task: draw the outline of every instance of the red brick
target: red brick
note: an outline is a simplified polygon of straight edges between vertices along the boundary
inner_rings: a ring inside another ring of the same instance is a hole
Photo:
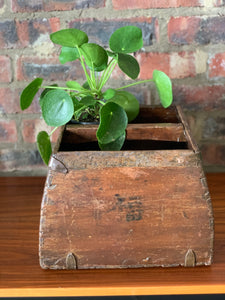
[[[225,52],[223,53],[218,53],[213,56],[209,61],[209,77],[225,77]]]
[[[19,106],[19,101],[16,101],[16,98],[11,89],[7,87],[7,88],[2,87],[1,89],[0,87],[0,113],[5,114],[10,114],[17,113],[20,111]]]
[[[211,144],[205,144],[200,147],[201,152],[203,160],[203,164],[207,166],[217,165],[218,166],[225,166],[225,145],[221,144],[209,143]]]
[[[105,5],[105,0],[91,0],[93,1],[87,0],[70,1],[48,0],[44,1],[44,10],[47,11],[69,11],[78,9],[82,9],[95,8],[95,9],[104,7]]]
[[[47,125],[45,125],[45,123],[43,119],[37,118],[39,119],[35,119],[23,120],[22,123],[22,135],[25,142],[30,143],[34,143],[36,142],[36,138],[39,131],[46,130]]]
[[[148,79],[152,78],[152,74],[154,69],[157,69],[163,71],[167,74],[169,74],[170,70],[170,55],[167,53],[141,53],[137,55],[137,60],[139,61],[140,67],[140,73],[139,78],[142,79]]]
[[[179,7],[199,7],[204,6],[201,0],[177,0],[173,1],[157,0],[128,0],[130,1],[124,0],[112,0],[113,6],[113,8],[117,10],[138,9],[160,8],[167,8],[174,7],[172,8]]]
[[[13,120],[0,120],[0,142],[9,143],[15,143],[17,140],[17,135],[16,122]]]
[[[217,112],[216,114],[207,114],[205,120],[203,128],[202,137],[203,138],[207,140],[208,139],[221,140],[225,140],[225,110],[223,111],[222,112],[222,116],[221,114]]]
[[[173,85],[174,100],[176,104],[180,104],[181,105],[189,110],[200,110],[225,109],[225,104],[224,100],[225,96],[225,85],[202,86],[179,85]]]
[[[154,69],[160,70],[164,72],[171,78],[182,78],[195,76],[195,58],[192,52],[181,52],[177,53],[141,53],[136,56],[140,64],[140,79],[148,79],[152,78],[152,74]]]
[[[6,172],[17,172],[15,171],[22,172],[20,171],[28,173],[26,174],[31,174],[31,171],[38,172],[39,172],[40,175],[40,170],[43,172],[43,176],[46,172],[46,166],[43,167],[43,162],[39,154],[37,149],[27,149],[29,150],[21,149],[16,150],[14,149],[3,149],[1,150],[0,151],[0,170]]]
[[[12,0],[11,3],[11,7],[13,12],[33,12],[43,10],[43,0],[26,0],[22,1],[18,0]]]
[[[118,19],[110,20],[84,19],[77,19],[69,23],[69,28],[76,28],[85,31],[88,35],[90,40],[98,43],[104,46],[108,46],[108,42],[111,35],[114,31],[120,27],[130,25],[135,25],[141,28],[144,42],[144,46],[148,46],[152,44],[159,39],[159,28],[158,19],[154,17],[133,17],[131,18]]]
[[[27,143],[35,143],[38,133],[43,130],[48,132],[49,133],[54,129],[46,124],[44,120],[40,118],[37,119],[26,119],[22,121],[22,132],[23,140]],[[51,137],[52,142],[56,142],[58,137],[59,131],[61,129],[57,129],[53,134]]]
[[[12,11],[15,12],[26,12],[47,11],[69,11],[78,9],[99,8],[104,7],[105,5],[105,0],[91,0],[93,1],[85,0],[72,1],[58,0],[26,0],[22,1],[18,0],[12,0]]]
[[[173,79],[174,78],[181,78],[194,77],[196,74],[195,64],[196,62],[195,54],[192,52],[187,52],[183,51],[183,52],[176,53],[171,53],[170,56],[170,68],[169,77]]]
[[[59,61],[58,56],[56,57],[42,58],[30,56],[23,56],[17,59],[17,63],[16,76],[17,80],[21,81],[22,80],[26,80],[30,81],[37,77],[41,77],[49,81],[66,80],[74,79],[78,78],[82,78],[83,72],[79,62],[77,61],[70,63],[62,65]]]
[[[196,33],[199,29],[199,25],[201,20],[199,17],[173,17],[169,20],[168,27],[168,37],[170,42],[174,44],[189,44],[193,43],[195,39]]]
[[[1,87],[0,90],[0,113],[7,114],[14,114],[21,113],[25,114],[30,113],[40,113],[40,109],[38,96],[36,96],[31,105],[27,110],[21,111],[19,100],[22,89],[15,89],[7,87]]]
[[[225,25],[225,16],[211,17],[206,18],[202,17],[198,17],[192,16],[194,17],[172,17],[168,24],[168,36],[170,43],[175,44],[181,45],[186,44],[193,44],[191,43],[206,45],[210,43],[224,43],[225,41],[224,29]]]
[[[0,48],[6,48],[4,49],[15,48],[22,48],[30,46],[37,42],[42,35],[49,34],[60,29],[60,22],[59,18],[52,18],[48,19],[36,19],[19,21],[17,20],[7,20],[0,23]]]
[[[206,45],[210,43],[216,44],[221,43],[225,43],[225,37],[224,33],[225,23],[225,15],[221,15],[217,14],[219,15],[215,17],[202,18],[199,30],[196,35],[195,41],[200,44]]]
[[[9,57],[5,56],[0,56],[0,82],[8,83],[11,82],[12,78],[11,65],[11,61]]]

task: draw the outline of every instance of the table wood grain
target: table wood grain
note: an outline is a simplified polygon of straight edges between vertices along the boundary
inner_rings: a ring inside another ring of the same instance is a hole
[[[178,267],[174,268],[153,268],[139,269],[105,270],[42,270],[39,265],[38,254],[38,235],[41,200],[45,178],[37,177],[0,177],[0,297],[57,296],[76,296],[143,295],[194,294],[225,293],[225,174],[207,174],[208,183],[213,205],[215,224],[214,260],[212,266],[191,268]]]

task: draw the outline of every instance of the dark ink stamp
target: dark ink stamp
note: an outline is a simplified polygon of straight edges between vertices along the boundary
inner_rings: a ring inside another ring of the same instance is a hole
[[[127,198],[122,196],[118,194],[116,194],[117,201],[116,205],[119,212],[125,211],[126,213],[126,220],[127,222],[134,221],[138,221],[142,219],[143,217],[143,212],[144,212],[140,196],[131,196]]]

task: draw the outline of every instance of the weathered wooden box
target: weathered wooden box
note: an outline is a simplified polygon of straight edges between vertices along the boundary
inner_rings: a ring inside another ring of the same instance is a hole
[[[149,267],[158,266],[183,266],[210,265],[212,261],[213,249],[213,218],[211,202],[202,166],[198,148],[192,139],[186,123],[179,107],[164,109],[157,107],[142,107],[137,123],[128,125],[127,132],[127,140],[122,151],[98,151],[95,133],[98,126],[68,125],[62,129],[55,153],[51,159],[42,202],[40,226],[40,243],[39,247],[40,261],[41,268],[65,269]]]

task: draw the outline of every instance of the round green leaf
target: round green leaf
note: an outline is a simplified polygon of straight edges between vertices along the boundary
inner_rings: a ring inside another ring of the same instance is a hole
[[[83,98],[82,98],[79,103],[84,105],[87,106],[93,106],[95,105],[97,101],[91,96],[87,96]]]
[[[83,44],[81,48],[82,54],[84,57],[86,63],[89,68],[94,68],[95,71],[99,71],[99,72],[103,70],[107,67],[108,60],[108,56],[106,51],[100,46],[96,44],[92,43],[85,43],[87,44]]]
[[[76,94],[75,96],[72,92],[70,95],[70,96],[73,102],[74,107],[74,111],[76,107],[79,106],[80,108],[79,101],[76,96]]]
[[[100,142],[98,143],[101,150],[108,151],[117,151],[121,150],[122,147],[124,143],[126,137],[126,133],[124,130],[124,133],[118,138],[113,142],[106,144],[101,144]]]
[[[110,88],[108,89],[103,93],[103,97],[105,100],[109,100],[110,99],[115,95],[116,91],[113,89]]]
[[[67,62],[73,61],[79,58],[80,57],[77,48],[66,47],[62,47],[61,52],[59,56],[59,61],[60,59],[61,64],[65,64]]]
[[[42,78],[36,78],[23,90],[21,95],[20,98],[20,106],[22,110],[24,110],[28,108],[31,104],[34,98],[42,84],[43,80]]]
[[[90,87],[88,82],[87,81],[81,86],[85,89],[90,90]]]
[[[123,108],[119,105],[113,102],[109,102],[102,106],[102,107],[100,111],[100,124],[97,131],[96,135],[99,143],[102,144],[107,144],[113,142],[121,136],[124,132],[127,126],[128,121],[126,113]]]
[[[88,37],[86,33],[78,29],[72,29],[64,29],[50,34],[50,38],[53,43],[58,44],[62,46],[69,47],[73,47],[80,46],[83,44],[88,42]]]
[[[67,81],[66,84],[67,87],[75,90],[80,91],[84,89],[85,88],[82,88],[80,84],[78,82],[74,81]]]
[[[40,107],[42,107],[43,101],[44,96],[50,91],[53,90],[51,88],[47,88],[45,89],[44,89],[40,96],[39,101]],[[58,84],[53,84],[49,86],[55,87],[58,87]]]
[[[37,137],[37,144],[39,152],[45,164],[48,165],[48,164],[52,151],[51,145],[50,138],[47,132],[43,131],[40,131]]]
[[[45,121],[49,126],[52,126],[57,127],[65,124],[72,118],[74,110],[73,100],[71,98],[64,90],[53,90],[51,91],[50,91],[44,96],[42,106],[42,114]]]
[[[127,115],[128,119],[128,122],[130,122],[136,118],[139,112],[139,103],[135,96],[132,94],[126,91],[116,91],[116,95],[107,102],[112,102],[116,103],[122,107],[125,111]]]
[[[119,53],[118,56],[118,63],[119,67],[124,73],[130,77],[130,78],[135,79],[138,77],[140,70],[139,64],[135,58],[133,56],[126,54]]]
[[[140,49],[143,45],[142,33],[141,29],[135,26],[125,26],[116,30],[111,36],[109,42],[110,49],[115,52],[120,53],[131,53],[136,51]]]
[[[163,72],[162,71],[154,70],[153,73],[153,81],[155,82],[158,92],[161,103],[164,108],[165,108],[169,107],[172,103],[173,100],[172,85],[170,78]]]

